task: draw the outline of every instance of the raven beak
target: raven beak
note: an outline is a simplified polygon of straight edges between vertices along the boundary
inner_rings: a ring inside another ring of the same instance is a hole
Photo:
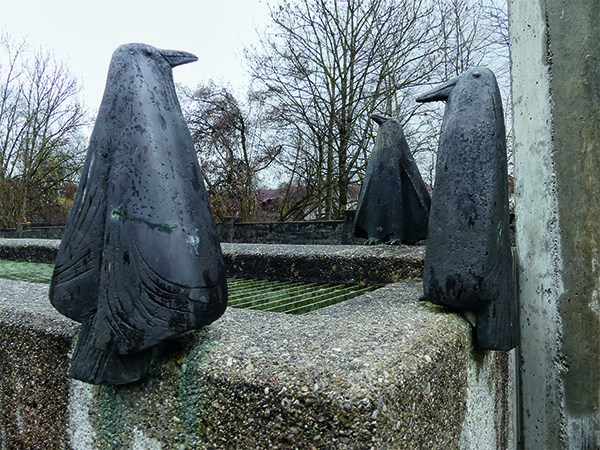
[[[456,77],[438,86],[432,90],[416,99],[417,102],[421,103],[437,101],[446,101],[450,93],[458,81],[459,77]]]
[[[375,121],[378,125],[382,125],[384,123],[388,120],[389,120],[389,117],[382,116],[377,114],[372,114],[368,117],[371,119]]]
[[[197,61],[198,57],[191,53],[183,51],[167,50],[160,50],[161,55],[165,58],[171,67],[172,68],[184,64]]]

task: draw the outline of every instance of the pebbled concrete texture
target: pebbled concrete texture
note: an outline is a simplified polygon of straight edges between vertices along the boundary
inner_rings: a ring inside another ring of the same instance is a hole
[[[68,426],[66,419],[69,402],[68,356],[79,326],[59,314],[49,305],[46,285],[0,280],[0,449],[27,449],[68,448],[66,437]]]
[[[228,276],[239,276],[272,280],[295,280],[309,282],[334,282],[380,286],[404,280],[417,280],[422,277],[424,262],[424,246],[396,246],[304,245],[242,244],[222,244]]]
[[[68,356],[79,326],[55,312],[47,302],[47,286],[2,280],[0,284],[0,358],[11,358],[2,367],[0,386],[5,390],[25,383],[33,394],[0,397],[0,448],[149,449],[483,449],[514,448],[512,355],[501,352],[482,352],[473,347],[471,326],[462,316],[417,300],[421,293],[421,283],[413,281],[393,283],[355,299],[302,316],[230,308],[220,320],[205,328],[164,344],[157,354],[150,378],[130,385],[98,387],[67,379]],[[23,411],[32,418],[28,426],[21,421]],[[37,396],[36,407],[31,406],[32,395]],[[40,363],[32,364],[29,354]]]
[[[54,263],[60,244],[60,240],[54,239],[28,239],[6,238],[0,238],[0,259],[25,262]]]

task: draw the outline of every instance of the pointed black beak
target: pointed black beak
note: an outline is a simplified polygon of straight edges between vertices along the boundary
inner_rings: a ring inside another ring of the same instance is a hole
[[[376,114],[372,114],[368,117],[373,120],[379,125],[381,125],[391,118],[384,116],[383,116]]]
[[[167,61],[172,68],[180,65],[189,63],[194,62],[198,60],[197,56],[191,53],[183,51],[167,50],[160,50],[160,52]]]
[[[459,77],[456,77],[438,86],[432,90],[416,99],[417,102],[421,103],[437,101],[443,101],[447,100],[450,93],[458,81]]]

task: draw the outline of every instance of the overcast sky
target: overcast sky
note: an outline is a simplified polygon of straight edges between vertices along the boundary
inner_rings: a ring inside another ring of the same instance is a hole
[[[174,68],[175,81],[194,87],[201,82],[212,79],[231,83],[236,89],[244,89],[246,80],[242,59],[242,48],[257,41],[256,28],[262,28],[267,21],[268,11],[267,0],[109,0],[95,1],[73,0],[3,0],[0,15],[0,32],[7,32],[15,40],[25,39],[35,48],[41,46],[52,51],[56,58],[65,62],[71,71],[81,81],[83,98],[89,109],[96,110],[99,106],[104,89],[107,71],[112,53],[119,45],[130,42],[142,42],[161,48],[190,51],[199,57],[197,62]]]

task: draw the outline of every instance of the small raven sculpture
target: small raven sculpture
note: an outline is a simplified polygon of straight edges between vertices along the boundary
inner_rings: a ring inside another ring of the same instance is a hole
[[[406,141],[401,124],[395,119],[372,114],[370,118],[379,125],[376,143],[368,164],[365,178],[361,191],[355,217],[354,236],[367,238],[366,244],[372,245],[381,243],[396,244],[413,244],[426,238],[430,204],[430,196]]]
[[[519,344],[519,322],[514,289],[511,246],[509,231],[509,202],[505,128],[501,97],[494,74],[487,68],[477,68],[468,71],[417,99],[420,102],[445,101],[446,105],[438,151],[435,183],[432,197],[423,284],[425,298],[433,303],[476,312],[476,335],[479,346],[484,349],[509,350]]]
[[[221,250],[192,139],[177,100],[172,75],[172,67],[198,60],[188,52],[161,50],[145,44],[128,44],[118,47],[112,57],[103,98],[91,138],[81,179],[57,257],[50,289],[50,301],[58,311],[82,324],[69,372],[71,377],[93,384],[117,384],[135,381],[145,376],[149,368],[154,347],[162,341],[211,323],[223,314],[227,305],[227,284]]]

